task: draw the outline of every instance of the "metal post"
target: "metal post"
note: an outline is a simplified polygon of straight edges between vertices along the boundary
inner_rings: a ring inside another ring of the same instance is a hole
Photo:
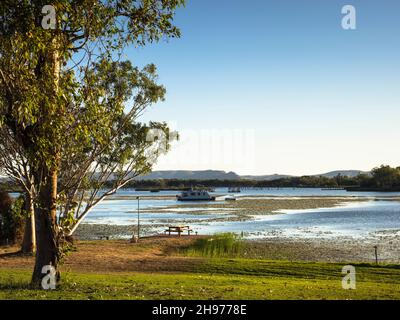
[[[138,219],[137,224],[137,234],[139,240],[140,237],[140,207],[139,205],[140,197],[137,197],[137,216],[138,214],[137,219]]]

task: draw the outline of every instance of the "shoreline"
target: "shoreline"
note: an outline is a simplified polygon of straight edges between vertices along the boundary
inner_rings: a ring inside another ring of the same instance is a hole
[[[249,238],[244,240],[251,243],[262,252],[272,259],[331,262],[355,261],[366,262],[375,262],[374,245],[378,246],[378,257],[381,262],[390,263],[400,263],[400,230],[379,230],[357,237],[320,234],[316,236],[304,234],[291,237],[285,236],[275,230],[271,229],[268,237],[258,238]],[[222,202],[191,204],[180,204],[164,207],[142,209],[141,213],[176,213],[178,217],[180,213],[197,215],[202,218],[201,223],[205,225],[215,222],[215,218],[207,219],[207,215],[222,212],[219,222],[238,221],[252,221],[252,215],[267,215],[282,214],[281,210],[300,210],[332,208],[346,206],[347,204],[382,200],[399,201],[398,197],[386,199],[371,197],[297,197],[293,198],[287,197],[249,197],[244,197],[232,202]],[[133,234],[137,234],[137,227],[135,223],[124,225],[119,225],[88,223],[82,223],[76,233],[76,239],[81,240],[91,240],[108,239],[125,241],[132,238]],[[179,218],[165,221],[160,219],[147,224],[140,224],[141,236],[160,236],[160,229],[179,222]],[[199,220],[185,220],[185,224],[200,224]],[[226,213],[235,217],[226,217]],[[205,210],[197,210],[201,207]],[[185,209],[180,211],[176,209]]]
[[[375,241],[356,240],[349,238],[342,238],[334,240],[324,239],[297,239],[279,238],[259,240],[245,240],[245,250],[239,258],[255,260],[306,262],[341,263],[368,263],[375,264],[375,245],[378,248],[378,265],[400,265],[400,228],[397,233],[393,232],[381,238],[377,237]],[[67,258],[67,267],[70,262],[86,268],[110,268],[110,263],[119,265],[119,261],[125,261],[126,265],[121,266],[121,271],[142,271],[144,261],[149,260],[150,265],[146,264],[150,268],[155,264],[164,271],[170,271],[168,266],[162,262],[169,257],[183,261],[183,259],[191,259],[196,257],[183,257],[180,251],[197,239],[206,237],[201,235],[195,236],[171,236],[160,235],[156,236],[142,237],[138,244],[132,243],[127,240],[77,240],[74,245],[78,248],[86,248],[85,250],[74,250]],[[12,268],[33,265],[34,259],[31,255],[18,254],[19,246],[1,246],[0,251],[0,268]],[[94,265],[91,258],[101,259]],[[126,261],[127,254],[134,255]],[[87,248],[94,257],[88,256]],[[143,249],[138,250],[138,246]]]
[[[385,237],[381,237],[377,235],[365,238],[340,237],[332,239],[326,238],[289,238],[281,237],[258,240],[246,240],[254,243],[257,248],[262,252],[263,250],[267,251],[268,258],[275,260],[304,261],[311,262],[356,262],[375,263],[375,246],[377,246],[378,258],[378,263],[393,264],[400,264],[400,230],[386,230],[382,233],[386,233]]]
[[[275,260],[330,262],[346,262],[346,261],[375,263],[374,246],[378,246],[378,261],[381,263],[391,263],[400,264],[400,229],[383,230],[372,233],[367,237],[359,238],[354,238],[349,236],[343,237],[328,238],[320,237],[286,237],[277,235],[273,237],[258,239],[245,239],[244,241],[251,244],[253,258],[265,258]],[[89,225],[89,231],[94,234],[101,235],[109,233],[110,238],[103,237],[101,241],[117,241],[128,242],[131,237],[114,237],[115,233],[120,233],[128,231],[135,231],[135,226]],[[167,238],[176,238],[159,234],[146,236],[145,234],[141,237],[150,239]],[[99,241],[100,237],[95,237],[83,238],[77,237],[78,241],[89,241],[90,243]],[[182,235],[182,239],[194,238],[198,237],[194,235],[189,237]],[[201,237],[212,237],[212,235],[199,235]]]

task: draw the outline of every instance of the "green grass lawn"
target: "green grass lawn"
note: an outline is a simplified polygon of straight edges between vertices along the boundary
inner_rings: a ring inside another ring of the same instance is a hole
[[[248,259],[213,258],[215,259],[205,259],[195,272],[174,274],[170,273],[124,273],[101,274],[63,273],[61,285],[54,291],[30,290],[28,284],[32,273],[27,270],[16,270],[0,269],[0,299],[400,299],[400,266],[377,266],[365,264],[352,264],[356,267],[357,275],[357,288],[353,290],[344,290],[341,285],[342,277],[341,270],[344,264],[275,261]]]

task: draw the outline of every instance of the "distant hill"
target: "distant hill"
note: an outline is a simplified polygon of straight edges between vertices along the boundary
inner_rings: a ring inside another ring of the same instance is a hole
[[[294,177],[294,176],[282,174],[260,175],[244,175],[240,176],[233,172],[227,172],[220,170],[205,170],[201,171],[179,170],[167,170],[163,171],[154,171],[147,175],[138,177],[137,180],[146,180],[169,179],[190,180],[188,179],[201,180],[210,180],[214,179],[221,180],[237,180],[244,179],[260,181],[271,181],[286,178]],[[362,173],[369,173],[364,171],[356,170],[338,170],[329,172],[326,173],[313,175],[316,176],[321,176],[331,178],[341,174],[342,176],[355,177]]]
[[[244,179],[260,181],[271,181],[286,178],[294,177],[294,176],[282,174],[260,175],[246,175],[240,176],[233,172],[228,172],[220,170],[205,170],[201,171],[181,170],[166,170],[164,171],[154,171],[144,176],[137,177],[136,180],[146,180],[169,179],[187,180],[191,179],[196,180],[237,180]],[[342,176],[355,177],[361,173],[370,174],[368,172],[357,170],[339,170],[315,175],[313,176],[322,176],[330,178],[334,177],[341,173]],[[8,178],[0,175],[0,184],[11,180]],[[113,179],[113,174],[109,179]]]
[[[338,176],[339,174],[342,176],[355,177],[362,173],[367,174],[369,174],[369,172],[362,171],[358,170],[335,170],[337,171],[333,171],[315,176],[322,176],[330,178]]]
[[[358,170],[337,170],[335,171],[327,172],[327,173],[311,175],[312,176],[320,176],[330,178],[336,177],[339,174],[343,176],[354,177],[358,176],[361,173],[369,174],[369,172],[362,171]],[[270,175],[245,175],[240,177],[243,179],[247,179],[259,181],[271,181],[285,178],[296,177],[296,176],[287,175],[281,174],[274,174]]]
[[[258,176],[254,175],[248,175],[240,176],[241,179],[255,180],[258,181],[271,181],[285,178],[289,178],[293,176],[288,175],[278,174],[273,174],[271,175],[262,175]]]
[[[0,176],[0,183],[5,183],[10,181],[11,179],[8,177],[4,176]]]
[[[179,170],[173,171],[167,170],[169,171],[154,171],[147,175],[138,177],[137,180],[143,180],[166,179],[174,179],[187,180],[191,179],[200,180],[210,180],[214,179],[223,180],[239,180],[240,176],[233,172],[228,172],[216,170],[193,171],[185,170]]]

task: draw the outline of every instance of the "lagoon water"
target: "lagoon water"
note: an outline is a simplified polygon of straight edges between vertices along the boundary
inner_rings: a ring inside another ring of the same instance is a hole
[[[140,221],[142,225],[154,226],[152,233],[161,232],[167,224],[181,224],[188,223],[193,229],[201,234],[211,234],[219,232],[232,232],[241,233],[248,238],[264,238],[273,237],[277,235],[285,237],[336,237],[341,236],[362,237],[386,230],[399,231],[400,236],[400,201],[389,201],[389,197],[400,197],[400,192],[387,193],[371,192],[347,192],[343,190],[323,190],[315,188],[272,188],[268,189],[244,189],[236,195],[241,197],[254,196],[286,197],[337,196],[367,197],[370,201],[351,202],[340,207],[319,209],[301,210],[287,210],[279,214],[258,216],[252,216],[252,220],[242,221],[219,221],[214,219],[229,217],[233,212],[221,208],[199,207],[199,203],[195,203],[197,207],[189,208],[187,201],[184,208],[175,207],[183,204],[172,199],[150,199],[142,198],[139,203],[141,212]],[[137,223],[137,200],[115,200],[109,199],[100,204],[85,218],[85,223],[121,225],[132,225]],[[120,190],[116,196],[145,196],[174,195],[178,192],[170,191],[164,191],[154,194],[147,192],[136,192],[132,190]],[[217,188],[214,195],[228,195],[226,188]],[[195,214],[199,210],[208,212],[205,214]],[[152,208],[157,209],[152,212]]]
[[[400,192],[348,192],[345,190],[328,190],[317,188],[243,188],[240,193],[235,193],[236,196],[278,196],[282,197],[315,196],[351,196],[360,197],[399,196],[400,198]],[[134,196],[165,195],[174,196],[180,192],[175,191],[161,191],[157,193],[151,193],[147,191],[136,191],[133,189],[124,189],[118,191],[117,196]],[[228,194],[228,188],[216,188],[215,191],[210,193],[214,195],[224,195]]]
[[[239,233],[243,232],[248,238],[268,238],[278,235],[282,237],[300,237],[315,238],[322,237],[327,238],[342,237],[365,238],[366,236],[385,231],[396,231],[400,237],[400,202],[390,201],[371,201],[367,202],[352,203],[341,207],[319,209],[297,210],[283,210],[282,214],[266,216],[254,216],[254,220],[237,223],[233,222],[215,223],[206,227],[198,226],[202,233],[214,233],[228,231]]]

